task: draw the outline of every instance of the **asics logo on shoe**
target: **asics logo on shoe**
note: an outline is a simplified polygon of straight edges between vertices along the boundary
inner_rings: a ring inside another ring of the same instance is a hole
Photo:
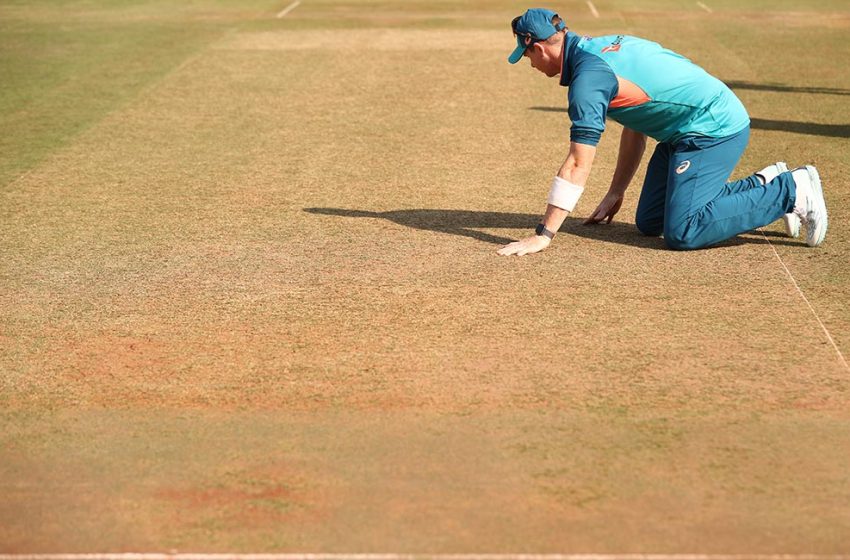
[[[681,174],[688,170],[691,164],[690,160],[687,160],[683,162],[676,168],[676,174]]]

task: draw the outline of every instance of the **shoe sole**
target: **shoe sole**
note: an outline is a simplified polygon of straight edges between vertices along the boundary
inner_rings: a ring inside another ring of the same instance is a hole
[[[814,206],[816,207],[810,212],[823,217],[813,224],[811,220],[807,224],[807,237],[806,241],[809,246],[815,247],[820,245],[824,241],[828,226],[828,216],[820,178],[817,169],[813,166],[807,165],[805,168],[809,176],[813,192]]]
[[[786,235],[793,238],[798,238],[800,234],[801,224],[799,217],[795,214],[786,214],[783,216],[783,220],[785,227]]]
[[[786,233],[789,237],[795,238],[799,237],[801,228],[801,220],[795,213],[788,213],[783,216],[783,220]],[[780,173],[786,172],[789,170],[785,162],[776,162],[776,167]]]

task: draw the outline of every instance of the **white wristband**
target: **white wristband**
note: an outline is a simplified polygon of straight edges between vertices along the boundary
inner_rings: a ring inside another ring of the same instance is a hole
[[[583,192],[584,188],[570,182],[556,175],[552,183],[548,199],[548,203],[559,208],[572,212],[576,204]]]

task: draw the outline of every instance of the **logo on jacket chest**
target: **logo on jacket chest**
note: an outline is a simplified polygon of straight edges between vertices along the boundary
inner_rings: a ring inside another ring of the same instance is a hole
[[[619,35],[611,44],[605,47],[601,51],[601,53],[614,52],[618,52],[621,48],[624,37],[625,36]]]

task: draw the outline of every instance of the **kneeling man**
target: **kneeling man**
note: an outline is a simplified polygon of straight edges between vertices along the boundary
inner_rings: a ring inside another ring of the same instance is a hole
[[[624,35],[591,38],[570,32],[555,11],[537,8],[528,10],[511,23],[518,44],[508,60],[513,64],[526,57],[532,67],[568,87],[568,112],[572,121],[570,151],[551,184],[547,208],[535,234],[499,249],[501,255],[523,255],[545,250],[584,190],[607,117],[623,125],[618,161],[609,190],[585,223],[610,222],[622,205],[624,194],[641,161],[648,136],[659,141],[650,160],[637,207],[636,226],[644,235],[663,236],[668,248],[683,250],[704,248],[783,218],[789,235],[796,237],[804,223],[809,247],[822,244],[827,230],[827,212],[818,171],[811,165],[789,171],[785,162],[774,163],[744,179],[726,182],[748,144],[750,119],[742,103],[726,85],[687,59],[651,41]]]

